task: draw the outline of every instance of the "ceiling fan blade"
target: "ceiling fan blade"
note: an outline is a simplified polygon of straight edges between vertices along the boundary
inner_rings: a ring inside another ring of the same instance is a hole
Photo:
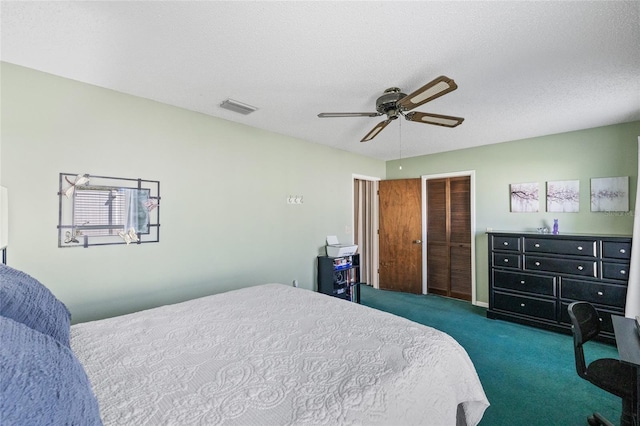
[[[442,126],[447,127],[455,127],[461,124],[464,120],[464,118],[458,117],[435,114],[431,114],[419,112],[411,112],[406,114],[405,115],[406,119],[410,121],[418,122]]]
[[[318,117],[323,118],[348,117],[374,117],[382,115],[381,113],[375,112],[364,112],[342,113],[338,112],[336,113],[322,113],[318,114]]]
[[[389,124],[392,120],[388,119],[377,124],[360,142],[366,142],[371,140],[372,139]]]
[[[440,76],[417,90],[406,96],[398,101],[398,105],[405,111],[407,111],[415,108],[454,90],[457,88],[457,84],[451,79],[445,76]]]

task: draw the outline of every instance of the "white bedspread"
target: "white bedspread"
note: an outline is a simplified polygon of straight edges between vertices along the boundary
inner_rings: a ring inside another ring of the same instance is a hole
[[[459,403],[468,425],[476,425],[489,405],[473,365],[464,349],[451,337],[441,332],[393,315],[310,291],[277,284],[266,284],[104,320],[73,325],[71,331],[72,348],[85,367],[99,402],[104,424],[151,425],[286,425],[293,424],[406,425],[455,425]]]

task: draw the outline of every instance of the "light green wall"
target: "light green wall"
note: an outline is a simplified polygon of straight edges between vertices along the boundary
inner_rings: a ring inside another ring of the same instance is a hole
[[[40,279],[70,308],[75,322],[105,317],[227,290],[270,282],[290,283],[296,278],[304,289],[315,287],[315,258],[323,249],[326,235],[335,234],[346,243],[354,238],[345,230],[352,225],[352,174],[384,178],[384,162],[154,102],[5,63],[1,63],[1,130],[2,150],[0,180],[9,190],[10,244],[7,263]],[[159,180],[161,184],[160,243],[138,245],[62,249],[57,247],[58,176],[60,172]],[[286,197],[291,194],[304,196],[303,205],[286,205]]]
[[[460,171],[475,170],[476,186],[476,283],[477,299],[482,302],[488,302],[487,227],[496,230],[533,231],[545,224],[550,227],[554,218],[559,218],[560,233],[587,233],[628,235],[632,234],[638,167],[638,137],[640,133],[640,122],[628,123],[485,146],[387,162],[386,179],[414,178],[419,176]],[[595,213],[590,211],[590,179],[598,177],[613,177],[630,175],[630,212],[620,213]],[[544,198],[546,182],[558,180],[580,180],[580,213],[547,213]],[[540,213],[510,213],[509,184],[538,182],[540,191]]]
[[[634,212],[622,214],[590,213],[589,208],[589,178],[596,177],[630,176],[630,205],[634,208],[637,177],[637,138],[640,133],[640,122],[604,127],[406,159],[386,163],[265,131],[1,62],[0,181],[10,192],[10,235],[9,264],[41,279],[71,309],[75,322],[104,317],[236,288],[268,282],[290,283],[296,278],[304,288],[315,288],[315,256],[322,251],[326,234],[337,234],[342,241],[353,240],[346,230],[352,224],[351,174],[393,179],[470,170],[476,171],[476,276],[478,301],[487,302],[487,272],[486,227],[498,230],[532,230],[558,216],[562,233],[600,233],[631,234]],[[65,249],[57,248],[58,174],[62,172],[151,179],[161,181],[161,242],[156,244]],[[540,213],[509,213],[509,183],[538,182],[542,191],[546,181],[580,179],[581,190],[580,213],[546,214],[543,201]],[[305,196],[303,206],[286,205],[288,194]]]

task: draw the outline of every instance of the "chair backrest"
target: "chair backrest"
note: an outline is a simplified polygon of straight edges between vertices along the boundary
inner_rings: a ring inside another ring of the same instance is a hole
[[[568,307],[568,313],[572,323],[572,330],[573,334],[576,369],[579,376],[586,379],[587,377],[587,366],[584,355],[583,344],[597,336],[601,329],[601,322],[598,314],[595,308],[589,302],[573,302]]]

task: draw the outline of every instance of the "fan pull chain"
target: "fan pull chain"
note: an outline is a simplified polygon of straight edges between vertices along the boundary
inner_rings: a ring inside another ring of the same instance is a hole
[[[399,170],[402,170],[402,136],[401,127],[402,120],[398,120],[399,124]]]

